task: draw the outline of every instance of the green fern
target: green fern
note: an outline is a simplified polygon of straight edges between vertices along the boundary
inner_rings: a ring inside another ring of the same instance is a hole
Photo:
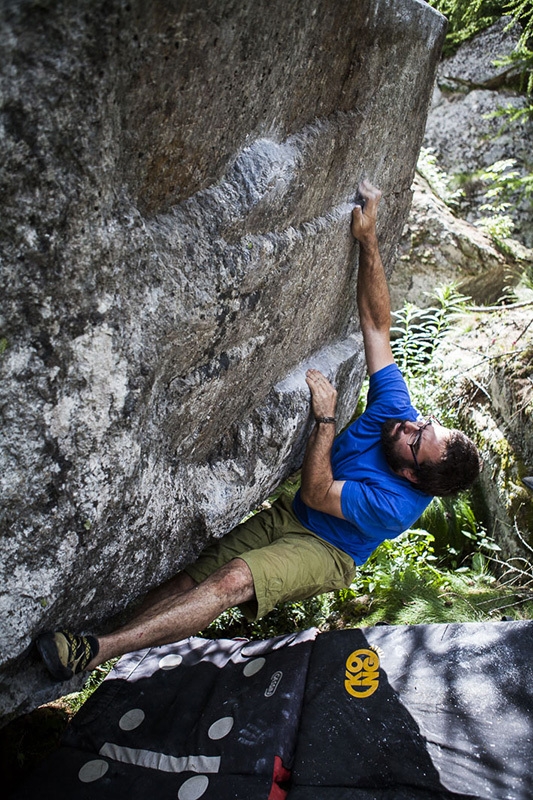
[[[400,369],[408,380],[418,377],[427,372],[437,350],[450,326],[465,309],[468,299],[459,293],[454,285],[450,284],[436,288],[431,298],[437,303],[428,308],[422,309],[411,303],[407,303],[400,309],[393,313],[393,324],[391,328],[393,354]]]

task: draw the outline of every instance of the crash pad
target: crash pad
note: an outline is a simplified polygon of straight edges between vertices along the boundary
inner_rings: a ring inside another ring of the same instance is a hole
[[[16,798],[145,800],[154,794],[160,800],[230,800],[428,800],[475,798],[482,800],[530,800],[533,795],[533,621],[378,627],[320,633],[315,629],[263,641],[191,639],[125,655],[70,723],[60,748],[30,776]]]

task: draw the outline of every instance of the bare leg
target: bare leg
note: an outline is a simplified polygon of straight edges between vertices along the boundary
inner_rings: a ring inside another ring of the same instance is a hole
[[[146,604],[144,609],[131,621],[113,633],[98,638],[100,648],[98,654],[87,666],[90,670],[111,658],[136,650],[178,641],[194,634],[205,627],[225,610],[241,603],[252,600],[255,596],[252,575],[247,563],[237,557],[219,569],[203,582],[187,590],[182,591],[183,582],[173,579],[154,591],[158,598]]]
[[[195,587],[198,584],[185,572],[180,572],[165,582],[155,587],[147,593],[140,605],[136,610],[132,620],[136,620],[142,614],[161,600],[178,595]]]

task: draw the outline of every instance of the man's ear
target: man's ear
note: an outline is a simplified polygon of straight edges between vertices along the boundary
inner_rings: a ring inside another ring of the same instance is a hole
[[[397,474],[415,484],[419,483],[418,482],[418,476],[416,470],[408,467],[404,467],[396,471],[396,475]]]

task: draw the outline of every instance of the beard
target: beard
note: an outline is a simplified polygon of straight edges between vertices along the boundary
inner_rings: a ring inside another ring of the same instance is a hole
[[[412,467],[411,463],[399,454],[396,445],[403,431],[403,423],[407,420],[395,419],[388,419],[382,424],[381,431],[381,443],[383,452],[388,465],[395,473],[403,468],[408,467]],[[398,426],[397,431],[393,433],[395,426]]]

